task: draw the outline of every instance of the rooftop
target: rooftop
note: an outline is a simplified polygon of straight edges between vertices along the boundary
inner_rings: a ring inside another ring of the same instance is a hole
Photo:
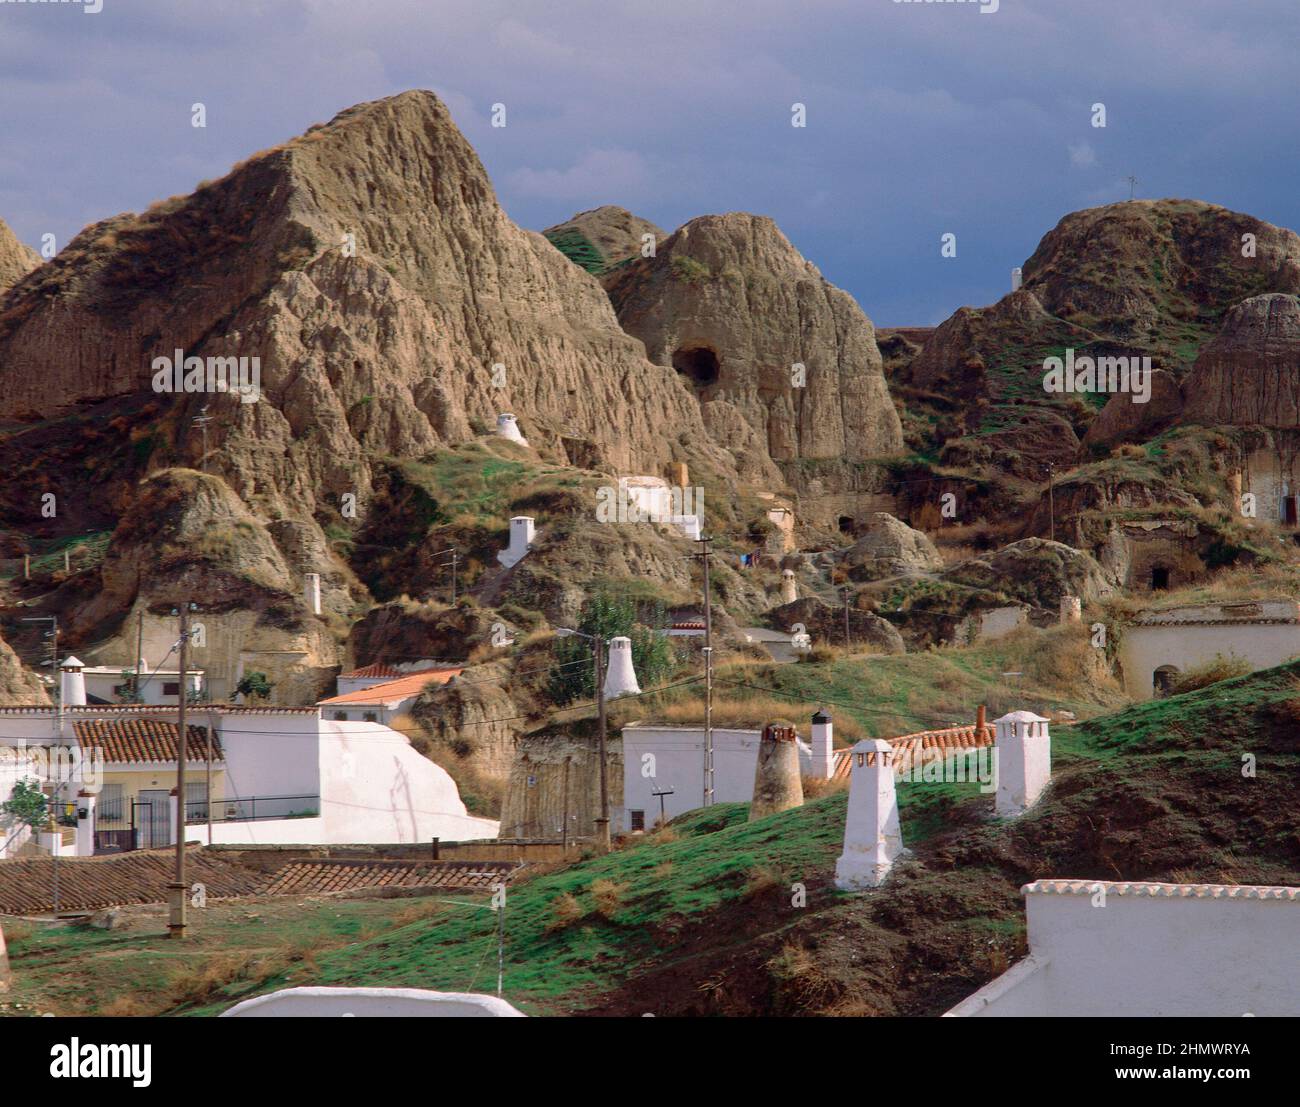
[[[1300,901],[1300,887],[1142,882],[1121,882],[1063,878],[1038,880],[1023,886],[1020,892],[1025,895],[1042,894],[1090,896],[1101,890],[1107,895],[1164,898],[1235,899],[1271,899]]]
[[[901,770],[923,750],[946,750],[973,749],[991,746],[995,743],[995,728],[987,723],[979,732],[974,724],[923,731],[885,740],[894,748],[896,766]],[[848,779],[851,771],[851,749],[834,750],[833,779]]]
[[[353,704],[385,704],[399,701],[417,695],[430,683],[444,684],[463,671],[463,667],[433,668],[408,674],[397,679],[363,689],[319,701],[319,706],[335,706]]]
[[[178,733],[177,724],[154,718],[124,718],[111,720],[87,720],[73,723],[74,733],[81,747],[100,748],[105,762],[113,763],[136,762],[152,762],[175,763]],[[208,731],[206,727],[187,725],[187,761],[206,761],[208,754]],[[219,737],[215,733],[212,737],[212,757],[214,761],[224,760]]]

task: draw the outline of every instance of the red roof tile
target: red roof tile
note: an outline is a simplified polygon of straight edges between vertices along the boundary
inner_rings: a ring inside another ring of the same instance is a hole
[[[153,718],[126,718],[122,719],[74,721],[74,732],[80,746],[101,749],[104,761],[109,763],[132,762],[174,762],[176,758],[178,729],[176,724]],[[187,725],[187,761],[205,761],[208,755],[208,732],[206,727]],[[212,735],[212,756],[214,761],[223,760],[219,734]]]
[[[912,734],[886,739],[895,749],[895,769],[902,773],[922,749],[948,750],[981,748],[993,745],[995,740],[995,727],[987,724],[978,734],[974,724],[917,732]],[[833,779],[848,779],[850,775],[850,749],[835,750]]]

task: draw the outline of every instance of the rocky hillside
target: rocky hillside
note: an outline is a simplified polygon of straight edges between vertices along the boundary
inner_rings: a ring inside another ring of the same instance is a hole
[[[512,409],[533,446],[558,461],[580,453],[589,465],[658,473],[669,460],[698,461],[700,471],[727,472],[730,459],[708,444],[697,404],[670,369],[646,363],[640,345],[621,331],[600,286],[536,235],[519,229],[503,214],[479,160],[433,94],[413,92],[349,109],[296,140],[256,155],[226,177],[140,214],[119,216],[89,228],[0,305],[0,417],[31,418],[61,414],[79,402],[149,389],[153,359],[182,348],[188,355],[260,357],[262,398],[257,404],[207,396],[215,419],[210,431],[223,474],[241,496],[267,514],[322,507],[347,492],[366,497],[376,454],[416,455],[468,439]],[[172,442],[182,464],[197,459],[196,435]]]
[[[1300,426],[1300,302],[1295,295],[1273,294],[1251,297],[1230,311],[1219,334],[1202,350],[1185,385],[1186,401],[1184,419],[1203,424],[1237,424],[1292,428]]]
[[[1043,479],[1048,462],[1062,469],[1078,451],[1080,437],[1089,445],[1156,434],[1174,419],[1182,405],[1176,387],[1237,303],[1263,293],[1300,291],[1300,237],[1291,231],[1212,204],[1170,199],[1113,204],[1069,214],[1047,234],[1023,267],[1023,286],[987,308],[962,308],[927,338],[917,353],[893,372],[901,389],[963,398],[957,414],[921,394],[918,402],[933,409],[940,433],[927,445],[947,463],[999,469],[1021,478]],[[1042,388],[1044,358],[1061,355],[1067,347],[1081,356],[1151,356],[1153,368],[1162,371],[1155,405],[1130,412],[1114,406],[1096,432],[1090,429],[1109,399],[1105,394],[1050,396]]]
[[[638,258],[607,276],[605,283],[623,329],[642,340],[652,363],[675,370],[700,399],[709,433],[738,455],[760,459],[766,455],[780,462],[834,458],[858,460],[896,453],[902,446],[901,426],[884,381],[872,323],[852,298],[826,281],[768,218],[741,213],[695,218],[676,231],[651,259]]]
[[[543,235],[572,261],[593,274],[599,274],[626,260],[641,255],[646,234],[652,236],[656,246],[668,236],[656,225],[620,207],[607,205],[576,214],[568,220],[544,230]]]
[[[41,263],[41,258],[34,250],[19,241],[7,225],[0,220],[0,291],[7,289],[19,281]]]

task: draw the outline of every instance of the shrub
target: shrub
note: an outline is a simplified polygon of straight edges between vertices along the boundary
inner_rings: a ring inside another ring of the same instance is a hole
[[[708,266],[693,258],[678,254],[673,257],[671,263],[671,269],[674,276],[678,279],[691,284],[707,279],[712,275]]]
[[[1251,672],[1252,668],[1248,661],[1234,654],[1225,657],[1221,654],[1216,654],[1214,658],[1208,662],[1185,671],[1172,683],[1170,690],[1171,694],[1179,694],[1196,690],[1221,681],[1246,675]]]
[[[613,917],[622,905],[627,886],[604,878],[593,881],[590,891],[595,904],[597,914],[606,919],[612,921]]]

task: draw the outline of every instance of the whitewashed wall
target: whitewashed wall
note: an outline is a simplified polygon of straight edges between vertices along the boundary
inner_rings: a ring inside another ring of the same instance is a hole
[[[1226,656],[1235,654],[1250,663],[1254,669],[1270,668],[1300,655],[1300,624],[1195,624],[1162,626],[1129,626],[1124,628],[1120,649],[1120,655],[1126,691],[1135,698],[1145,700],[1153,697],[1153,675],[1156,669],[1171,664],[1182,672],[1213,660],[1217,653]]]
[[[1030,956],[948,1013],[956,1017],[1013,1016],[1154,1017],[1195,1016],[1300,1016],[1300,993],[1296,970],[1300,947],[1300,897],[1297,889],[1233,889],[1223,886],[1106,884],[1105,906],[1094,906],[1096,882],[1077,881],[1079,892],[1033,891],[1047,881],[1025,887]],[[1159,894],[1199,888],[1202,894]],[[1155,889],[1158,894],[1145,894],[1139,889]]]

